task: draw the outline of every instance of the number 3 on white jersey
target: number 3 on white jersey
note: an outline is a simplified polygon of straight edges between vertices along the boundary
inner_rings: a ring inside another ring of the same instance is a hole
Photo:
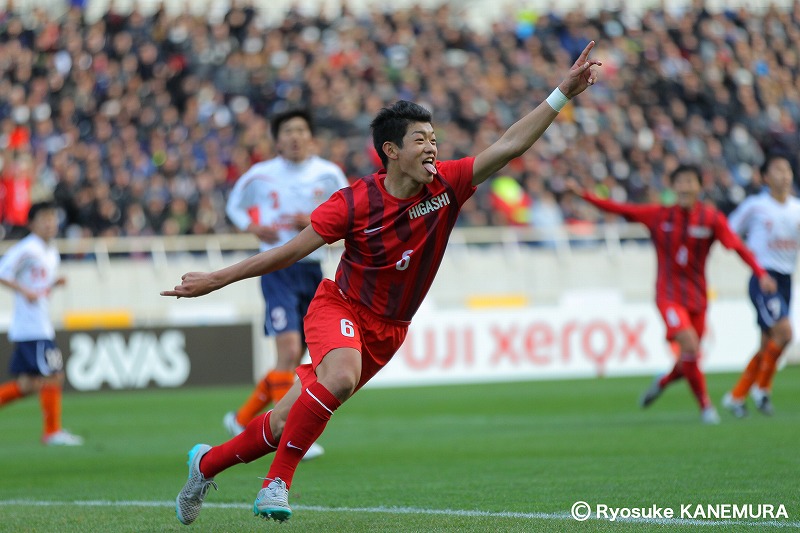
[[[396,263],[396,268],[399,272],[407,269],[409,265],[410,261],[410,257],[413,252],[413,248],[412,250],[408,250],[404,251],[402,255],[402,259]]]

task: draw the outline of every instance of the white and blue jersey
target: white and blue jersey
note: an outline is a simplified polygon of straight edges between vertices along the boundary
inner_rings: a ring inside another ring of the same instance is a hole
[[[57,278],[60,261],[60,255],[55,245],[44,241],[37,235],[32,233],[10,248],[0,260],[0,279],[15,283],[26,290],[40,296],[32,303],[21,293],[15,291],[12,318],[8,333],[9,340],[13,342],[51,340],[55,339],[55,331],[49,315],[49,293]]]
[[[300,233],[293,223],[293,217],[299,214],[308,215],[337,191],[349,185],[344,173],[335,163],[313,156],[300,163],[295,163],[280,157],[256,164],[238,179],[231,192],[226,207],[227,216],[239,229],[245,231],[251,223],[277,228],[279,238],[273,243],[260,242],[261,252],[283,245]],[[320,249],[286,269],[262,276],[261,283],[266,306],[265,333],[272,335],[290,331],[302,331],[302,320],[322,278],[321,262],[324,258],[325,251]]]
[[[47,243],[35,234],[30,234],[9,249],[0,260],[0,278],[10,282],[14,282],[26,290],[40,296],[33,303],[19,292],[15,292],[13,312],[8,334],[9,340],[15,344],[10,362],[10,371],[12,375],[24,374],[49,376],[62,370],[63,364],[61,353],[54,342],[55,331],[49,316],[49,293],[56,279],[60,262],[59,252],[53,243]]]
[[[729,216],[729,224],[733,230],[744,237],[747,245],[753,252],[759,262],[777,282],[778,288],[776,294],[766,294],[762,292],[756,279],[750,278],[749,293],[758,315],[758,323],[762,330],[767,331],[780,320],[788,316],[791,297],[792,274],[795,270],[800,243],[800,199],[791,196],[784,202],[779,202],[766,191],[748,198]]]

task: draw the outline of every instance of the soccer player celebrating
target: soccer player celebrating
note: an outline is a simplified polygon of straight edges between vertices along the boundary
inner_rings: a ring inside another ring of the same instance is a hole
[[[49,316],[49,297],[52,289],[65,284],[65,278],[57,276],[61,257],[53,241],[58,231],[56,205],[51,202],[42,202],[31,205],[28,215],[30,234],[10,248],[0,261],[0,283],[14,291],[14,309],[8,335],[14,346],[10,367],[11,374],[17,376],[14,380],[0,384],[0,406],[38,391],[44,422],[42,441],[45,445],[58,446],[77,446],[83,443],[83,439],[63,429],[61,425],[62,388],[64,377],[62,355],[55,343],[55,331]]]
[[[700,170],[692,166],[681,165],[670,174],[671,185],[677,197],[677,204],[672,206],[624,204],[598,198],[586,192],[572,179],[568,184],[571,190],[592,204],[605,211],[621,215],[628,220],[644,224],[648,229],[657,254],[656,304],[665,322],[667,340],[676,343],[680,351],[679,357],[671,372],[656,379],[640,400],[642,407],[649,407],[670,383],[685,377],[700,406],[702,422],[709,424],[719,424],[719,416],[708,396],[704,376],[698,365],[701,339],[705,330],[707,299],[705,269],[708,253],[714,241],[719,240],[726,248],[735,250],[752,269],[762,290],[768,293],[774,291],[775,283],[729,226],[723,214],[713,207],[700,201],[701,185]]]
[[[287,267],[327,243],[345,239],[345,248],[334,281],[323,280],[309,308],[304,327],[312,363],[298,367],[299,380],[273,410],[252,420],[238,436],[219,446],[197,445],[189,452],[189,478],[176,499],[177,518],[186,525],[195,520],[215,475],[240,462],[247,463],[272,452],[277,452],[254,505],[254,514],[284,522],[292,515],[287,499],[294,472],[306,449],[319,437],[335,410],[387,364],[404,340],[408,325],[429,289],[440,264],[460,208],[482,182],[532,146],[568,101],[594,83],[597,75],[592,67],[601,63],[588,57],[594,45],[592,41],[583,51],[562,82],[545,101],[513,125],[497,141],[476,156],[453,161],[437,161],[437,143],[430,112],[412,102],[402,101],[381,110],[372,122],[373,142],[385,168],[339,191],[311,214],[311,225],[288,243],[216,272],[184,274],[181,284],[161,295],[181,297],[201,296],[234,282]]]
[[[739,419],[747,415],[745,400],[749,391],[759,411],[768,415],[772,415],[771,386],[779,357],[792,338],[792,329],[789,317],[789,307],[791,295],[791,275],[795,268],[800,242],[800,200],[792,195],[793,173],[789,161],[783,157],[769,157],[764,166],[764,178],[769,191],[746,199],[730,216],[729,221],[733,230],[746,237],[746,241],[758,260],[777,282],[777,292],[765,293],[756,279],[750,279],[749,294],[757,314],[757,322],[761,330],[761,347],[750,361],[735,386],[723,399],[723,405]]]
[[[309,225],[311,212],[335,192],[349,184],[339,166],[313,154],[313,123],[309,113],[301,108],[277,114],[269,123],[280,156],[254,165],[237,181],[228,199],[226,210],[229,218],[239,229],[253,233],[260,241],[261,252],[283,245]],[[259,381],[249,397],[237,410],[226,414],[222,422],[232,437],[240,434],[246,425],[270,403],[276,403],[288,392],[294,381],[294,370],[300,363],[305,348],[302,333],[302,320],[323,276],[320,264],[324,256],[323,250],[317,250],[288,268],[261,275],[261,286],[266,307],[264,331],[275,338],[277,360],[274,368]],[[315,443],[307,449],[304,459],[313,459],[325,451]]]

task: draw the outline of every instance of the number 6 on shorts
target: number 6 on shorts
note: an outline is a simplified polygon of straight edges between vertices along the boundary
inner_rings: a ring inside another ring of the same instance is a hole
[[[340,324],[342,336],[353,338],[355,333],[353,324],[351,320],[345,319],[341,319]]]

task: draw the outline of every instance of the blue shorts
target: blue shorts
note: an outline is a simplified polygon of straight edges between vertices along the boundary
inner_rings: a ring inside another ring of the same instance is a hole
[[[63,370],[63,358],[60,350],[52,340],[40,340],[38,341],[24,341],[15,343],[13,353],[11,359],[9,368],[12,375],[18,375],[22,374],[33,375],[50,376]]]
[[[260,277],[266,308],[264,329],[266,335],[275,335],[287,332],[303,332],[302,321],[322,279],[322,272],[320,264],[316,262],[298,262],[286,268]]]
[[[761,291],[758,280],[755,276],[751,277],[749,285],[749,292],[750,298],[757,312],[757,322],[762,331],[766,332],[770,330],[775,324],[789,315],[789,309],[791,298],[791,275],[778,273],[770,270],[769,275],[773,277],[777,283],[777,291],[772,294],[766,294]]]

